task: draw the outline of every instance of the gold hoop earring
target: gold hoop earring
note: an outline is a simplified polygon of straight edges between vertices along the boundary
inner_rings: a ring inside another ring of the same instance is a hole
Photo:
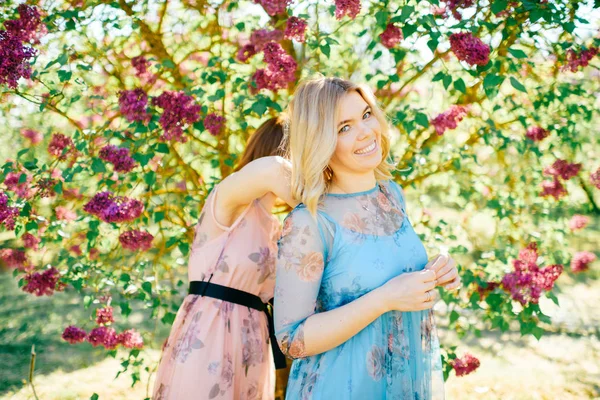
[[[324,171],[325,177],[325,178],[327,181],[331,181],[333,177],[333,172],[329,166],[327,166]]]

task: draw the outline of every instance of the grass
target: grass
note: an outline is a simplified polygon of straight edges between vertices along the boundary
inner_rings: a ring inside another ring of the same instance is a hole
[[[440,329],[440,338],[445,344],[458,346],[457,353],[471,352],[481,360],[481,367],[471,375],[459,378],[452,376],[446,384],[446,395],[448,399],[472,400],[477,399],[503,400],[600,399],[600,314],[597,309],[600,302],[600,261],[595,261],[591,273],[575,276],[563,273],[558,282],[560,307],[555,306],[550,300],[542,298],[541,309],[553,319],[555,331],[547,334],[538,342],[533,338],[521,338],[519,333],[483,332],[480,338],[459,339],[453,332]],[[90,344],[70,345],[59,338],[65,326],[90,320],[88,328],[93,325],[77,294],[68,292],[48,297],[37,298],[18,290],[16,280],[8,273],[0,271],[0,357],[2,364],[0,371],[0,399],[34,399],[32,388],[27,384],[32,344],[37,352],[34,382],[38,398],[45,400],[89,399],[95,393],[102,399],[145,399],[152,384],[147,373],[142,374],[142,382],[131,388],[131,379],[126,373],[114,379],[121,367],[119,359],[110,357],[105,350],[93,348]],[[600,228],[597,223],[589,235],[570,245],[580,250],[598,251]],[[169,329],[161,329],[155,342],[149,344],[141,354],[154,365],[160,356],[159,348]],[[141,329],[152,328],[154,323],[135,310],[126,322]]]

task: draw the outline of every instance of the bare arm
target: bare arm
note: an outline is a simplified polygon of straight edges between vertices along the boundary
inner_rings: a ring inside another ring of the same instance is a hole
[[[292,197],[290,188],[291,172],[291,164],[283,158],[278,156],[260,158],[249,163],[240,170],[225,178],[219,185],[219,189],[216,200],[214,213],[217,220],[227,226],[231,223],[237,210],[270,192],[294,207],[297,203]]]

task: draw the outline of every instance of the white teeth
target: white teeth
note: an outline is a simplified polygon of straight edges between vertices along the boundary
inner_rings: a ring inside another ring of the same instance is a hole
[[[376,144],[375,140],[371,145],[363,149],[356,151],[355,150],[355,154],[363,154],[368,153],[375,149],[376,145]]]

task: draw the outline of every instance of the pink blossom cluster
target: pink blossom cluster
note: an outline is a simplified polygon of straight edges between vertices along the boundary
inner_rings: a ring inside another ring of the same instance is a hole
[[[52,267],[41,272],[29,272],[24,277],[25,284],[22,288],[23,291],[33,294],[39,297],[45,295],[50,296],[56,291],[62,291],[66,285],[59,283],[60,273],[55,267]]]
[[[596,47],[591,47],[590,49],[584,50],[578,53],[574,50],[570,49],[567,51],[567,55],[566,59],[567,63],[563,68],[563,70],[568,70],[572,72],[576,72],[580,67],[586,67],[593,58],[599,53],[600,49]]]
[[[479,38],[475,37],[471,32],[463,32],[461,33],[455,33],[450,36],[451,49],[459,60],[467,62],[470,65],[478,65],[482,66],[486,65],[489,61],[490,47],[482,42]]]
[[[45,26],[43,25],[39,11],[36,7],[22,4],[17,7],[19,14],[19,18],[14,20],[8,20],[4,22],[5,30],[0,31],[0,84],[5,84],[11,88],[16,88],[18,80],[22,77],[28,79],[31,77],[31,67],[29,63],[30,59],[37,55],[37,51],[26,43],[35,43],[39,42],[39,37],[46,32]]]
[[[280,30],[275,29],[270,31],[266,29],[260,29],[253,32],[250,37],[250,42],[239,49],[237,56],[238,60],[245,62],[251,57],[258,53],[262,51],[265,45],[270,42],[278,42],[282,40],[285,34]]]
[[[562,196],[567,194],[567,192],[559,178],[566,180],[568,180],[577,175],[581,169],[582,165],[578,163],[569,163],[565,160],[558,159],[551,166],[544,169],[543,174],[554,177],[552,181],[546,181],[542,182],[542,191],[539,195],[543,197],[552,196],[557,200]]]
[[[582,164],[578,163],[570,163],[565,160],[558,159],[551,166],[544,169],[543,174],[556,177],[560,177],[565,180],[569,180],[578,174],[582,167]]]
[[[122,196],[114,196],[111,192],[105,191],[96,194],[88,203],[84,205],[84,211],[96,216],[106,223],[116,223],[134,220],[140,216],[144,209],[143,205],[140,201]]]
[[[23,244],[25,248],[29,248],[34,250],[38,250],[39,244],[41,240],[30,233],[28,232],[21,237]]]
[[[74,221],[77,217],[77,213],[74,211],[62,206],[59,206],[55,208],[55,212],[57,220]]]
[[[589,264],[595,261],[597,257],[595,254],[588,251],[584,251],[580,252],[576,252],[571,261],[571,268],[574,273],[579,273],[587,271],[589,268]]]
[[[150,66],[150,62],[142,55],[132,58],[131,63],[133,67],[136,71],[136,76],[140,77],[148,73],[148,67]]]
[[[305,33],[307,28],[307,24],[306,20],[296,17],[292,16],[288,18],[284,35],[286,39],[293,39],[299,42],[305,42]]]
[[[284,51],[280,44],[273,42],[265,44],[264,51],[264,58],[267,63],[267,68],[257,70],[253,76],[253,80],[256,84],[257,90],[266,89],[274,91],[285,88],[289,82],[294,82],[297,65],[296,61]]]
[[[213,136],[217,136],[222,130],[224,126],[225,122],[225,118],[214,113],[210,113],[205,117],[204,122],[204,126]]]
[[[97,309],[96,310],[96,323],[99,325],[108,325],[114,322],[113,312],[113,308],[109,306],[106,307]]]
[[[457,358],[450,361],[450,363],[458,377],[470,374],[477,369],[480,365],[480,361],[474,356],[468,353],[464,353],[466,354],[461,358]]]
[[[383,45],[389,49],[393,48],[400,43],[403,38],[402,31],[396,25],[389,23],[384,32],[380,34],[380,40]]]
[[[63,134],[55,133],[52,137],[48,147],[48,152],[52,155],[62,160],[63,160],[70,154],[74,151],[74,145],[73,140],[69,137]]]
[[[99,157],[103,160],[113,164],[115,172],[119,172],[126,173],[132,170],[136,165],[135,160],[130,156],[129,149],[125,148],[120,148],[114,145],[107,145],[101,149],[99,153]]]
[[[288,5],[293,1],[289,0],[254,0],[254,2],[261,5],[270,16],[274,16],[280,14],[284,14]]]
[[[14,230],[15,228],[16,219],[19,214],[19,209],[16,207],[12,207],[8,205],[8,196],[4,193],[0,192],[0,225],[4,224],[8,230]]]
[[[63,331],[62,338],[66,341],[72,344],[79,343],[83,342],[86,338],[87,334],[84,330],[74,326],[69,326]]]
[[[361,4],[360,0],[335,0],[335,15],[336,19],[340,20],[347,15],[351,19],[355,19],[358,14],[360,13],[361,9]]]
[[[87,341],[95,347],[101,345],[107,349],[111,350],[116,348],[118,344],[118,336],[114,328],[104,326],[100,326],[96,327],[90,331],[87,337]]]
[[[201,107],[195,103],[194,98],[182,92],[175,92],[165,91],[159,96],[152,99],[152,104],[163,109],[163,112],[158,122],[164,130],[162,137],[163,140],[174,140],[180,142],[186,142],[187,138],[183,136],[183,127],[188,124],[192,124],[196,122],[200,119],[200,115]]]
[[[529,127],[526,133],[526,137],[535,142],[536,141],[540,141],[547,137],[550,133],[548,131],[538,126],[534,126],[536,127]]]
[[[542,192],[540,194],[541,197],[545,197],[552,196],[557,200],[568,193],[558,178],[554,177],[553,181],[545,181],[541,183],[542,188]]]
[[[121,114],[130,122],[138,121],[139,122],[148,122],[151,118],[147,111],[148,96],[142,88],[138,88],[133,90],[124,90],[119,93],[119,105]]]
[[[149,250],[152,246],[152,242],[154,238],[152,234],[139,230],[131,230],[122,233],[119,237],[119,241],[124,248],[129,250],[134,251],[140,250],[145,251]]]
[[[27,257],[24,251],[15,249],[6,248],[0,250],[0,259],[6,267],[25,271],[24,270],[28,269],[28,262]]]
[[[596,188],[600,189],[600,169],[599,167],[596,171],[590,174],[590,181]]]
[[[451,11],[454,17],[458,20],[462,20],[462,15],[457,11],[460,9],[468,8],[474,4],[474,0],[447,0],[446,3],[447,8]]]
[[[31,194],[30,187],[30,183],[32,179],[30,175],[24,172],[9,172],[5,178],[4,183],[8,190],[13,192],[20,198],[28,198]],[[25,182],[19,183],[22,174],[26,175]]]
[[[72,344],[81,343],[86,340],[95,347],[100,345],[111,350],[116,348],[119,344],[126,348],[133,349],[141,349],[143,346],[143,338],[135,329],[128,329],[119,334],[116,333],[115,329],[111,327],[101,326],[93,328],[88,334],[85,330],[75,326],[68,326],[63,332],[62,337],[64,340]]]
[[[569,228],[573,231],[581,230],[587,226],[590,220],[590,218],[584,215],[575,214],[570,220],[569,223]]]
[[[32,145],[35,145],[41,142],[43,138],[43,136],[41,133],[31,129],[24,129],[21,131],[21,135],[25,138],[29,140]]]
[[[552,265],[542,268],[537,264],[538,252],[536,243],[531,243],[526,248],[521,250],[517,259],[513,261],[514,271],[506,274],[502,280],[502,287],[509,292],[512,298],[524,305],[528,303],[538,303],[540,297],[543,291],[548,291],[552,289],[555,282],[563,271],[563,265]]]
[[[432,5],[430,9],[431,13],[434,17],[445,17],[446,15],[447,10],[445,7],[435,6],[437,5]]]
[[[434,127],[438,135],[442,135],[448,129],[455,129],[460,121],[467,115],[467,108],[463,106],[459,106],[453,105],[445,112],[440,114],[430,121]]]

